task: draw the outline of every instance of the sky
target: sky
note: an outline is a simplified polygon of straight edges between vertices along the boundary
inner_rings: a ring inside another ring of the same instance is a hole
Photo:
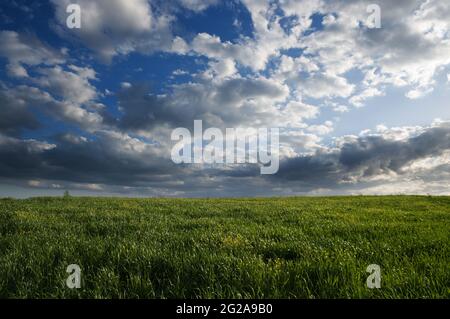
[[[231,197],[364,194],[421,194],[450,195],[450,1],[432,0],[348,0],[344,1],[318,0],[71,0],[25,1],[13,0],[0,4],[0,197],[19,197],[60,195],[66,190],[75,195],[92,196],[173,197]],[[260,175],[259,164],[176,164],[171,159],[173,130],[180,127],[192,130],[195,120],[203,120],[203,128],[280,128],[279,171],[272,175]],[[81,28],[68,28],[66,7],[77,3],[81,10]],[[381,26],[374,28],[368,8],[373,3],[380,8]]]

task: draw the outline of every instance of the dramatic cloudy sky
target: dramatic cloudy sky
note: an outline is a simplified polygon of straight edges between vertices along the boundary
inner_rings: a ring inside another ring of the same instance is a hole
[[[411,193],[450,194],[450,0],[348,0],[342,1],[320,0],[71,0],[27,1],[11,0],[0,4],[0,196],[60,195],[66,189],[75,194],[137,196],[232,196]],[[203,120],[204,127],[280,127],[280,171],[274,176],[261,176],[258,165],[175,165],[170,158],[172,129],[179,127],[192,128],[194,120]],[[82,10],[82,29],[67,29],[66,8],[69,3],[78,3]],[[380,5],[382,28],[367,28],[367,6],[372,3]]]

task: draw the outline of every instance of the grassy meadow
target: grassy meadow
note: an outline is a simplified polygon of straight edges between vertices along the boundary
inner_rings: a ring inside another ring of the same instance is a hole
[[[247,199],[134,199],[112,198],[39,198],[23,200],[0,199],[0,298],[450,298],[450,197],[404,196],[370,197],[348,197]],[[366,267],[371,264],[381,265],[381,289],[368,289],[366,285]],[[68,289],[66,267],[70,264],[78,264],[81,268],[82,285],[80,289]]]

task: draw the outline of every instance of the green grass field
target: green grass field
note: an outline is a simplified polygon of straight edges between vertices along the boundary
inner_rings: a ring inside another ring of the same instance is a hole
[[[100,198],[40,198],[24,200],[0,199],[0,298],[450,298],[450,197],[390,196],[386,197],[277,198],[271,199],[122,199]],[[70,264],[77,264],[82,268],[82,289],[66,288],[66,267]],[[368,289],[366,285],[366,267],[371,264],[380,264],[382,274],[381,289]]]

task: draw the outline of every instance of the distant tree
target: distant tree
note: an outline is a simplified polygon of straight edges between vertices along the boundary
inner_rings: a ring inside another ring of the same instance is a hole
[[[64,198],[69,198],[70,196],[70,194],[68,190],[67,189],[64,193]]]

